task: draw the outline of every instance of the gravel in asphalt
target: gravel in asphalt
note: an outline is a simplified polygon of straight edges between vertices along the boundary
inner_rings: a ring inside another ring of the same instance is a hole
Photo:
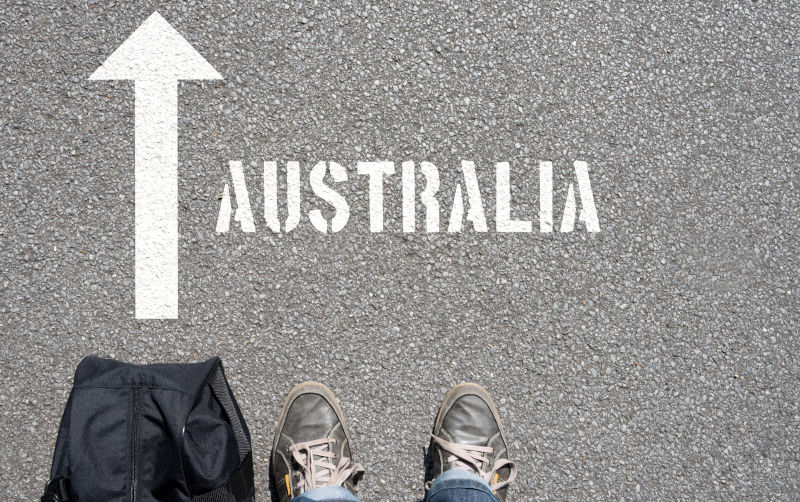
[[[57,2],[9,0],[0,4],[0,438],[0,491],[6,500],[36,500],[47,479],[57,427],[75,367],[84,355],[95,354],[136,362],[193,361],[220,355],[253,434],[259,499],[267,500],[269,448],[283,398],[293,385],[308,378],[324,382],[338,394],[352,428],[356,460],[364,464],[363,500],[417,500],[423,496],[423,453],[439,402],[451,386],[465,380],[480,382],[496,397],[520,472],[509,500],[798,500],[800,472],[800,404],[799,156],[800,6],[797,2],[565,2],[354,2]],[[156,9],[225,77],[225,81],[181,83],[179,101],[180,318],[169,322],[134,320],[134,102],[131,82],[89,82],[87,77]],[[366,178],[355,175],[356,161],[432,161],[441,171],[443,201],[451,200],[462,158],[476,162],[491,232],[402,234],[399,174],[386,180],[386,231],[370,234]],[[305,216],[320,203],[305,188],[300,226],[289,234],[272,234],[262,219],[261,166],[266,159],[300,161],[304,177],[317,160],[337,160],[352,176],[339,187],[351,205],[351,220],[342,232],[323,236]],[[538,162],[553,161],[556,217],[559,221],[574,160],[588,162],[602,232],[504,234],[494,233],[494,162],[508,161],[512,168],[513,216],[538,221]],[[256,233],[214,231],[229,160],[242,160],[256,215]]]

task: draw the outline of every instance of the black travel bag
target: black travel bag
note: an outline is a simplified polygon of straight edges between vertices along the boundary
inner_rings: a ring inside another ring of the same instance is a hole
[[[77,367],[73,387],[60,424],[50,478],[41,502],[251,502],[255,501],[251,443],[248,429],[225,377],[220,358],[213,358],[201,363],[136,365],[88,356]]]

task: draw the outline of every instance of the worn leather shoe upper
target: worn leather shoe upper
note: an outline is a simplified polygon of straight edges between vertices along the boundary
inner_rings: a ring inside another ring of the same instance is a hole
[[[466,383],[455,387],[448,392],[438,414],[434,427],[430,449],[432,456],[432,468],[434,478],[446,470],[457,468],[472,471],[485,480],[501,502],[506,500],[508,485],[516,476],[516,465],[509,460],[508,447],[496,406],[486,390],[478,384]]]
[[[286,502],[311,489],[323,486],[342,486],[355,493],[355,484],[365,470],[358,464],[352,464],[350,443],[342,411],[332,392],[324,385],[314,382],[306,382],[295,387],[287,398],[276,430],[272,455],[272,474],[279,501]]]

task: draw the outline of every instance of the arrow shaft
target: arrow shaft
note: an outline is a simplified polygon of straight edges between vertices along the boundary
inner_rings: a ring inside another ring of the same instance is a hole
[[[136,80],[135,85],[135,298],[136,318],[145,319],[178,318],[178,177],[177,81]]]

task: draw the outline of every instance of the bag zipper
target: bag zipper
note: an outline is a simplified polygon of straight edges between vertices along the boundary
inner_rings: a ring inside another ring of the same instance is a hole
[[[138,468],[138,425],[140,410],[140,389],[137,387],[132,389],[130,446],[131,458],[131,473],[130,478],[131,482],[130,491],[130,502],[136,502],[137,498]]]

